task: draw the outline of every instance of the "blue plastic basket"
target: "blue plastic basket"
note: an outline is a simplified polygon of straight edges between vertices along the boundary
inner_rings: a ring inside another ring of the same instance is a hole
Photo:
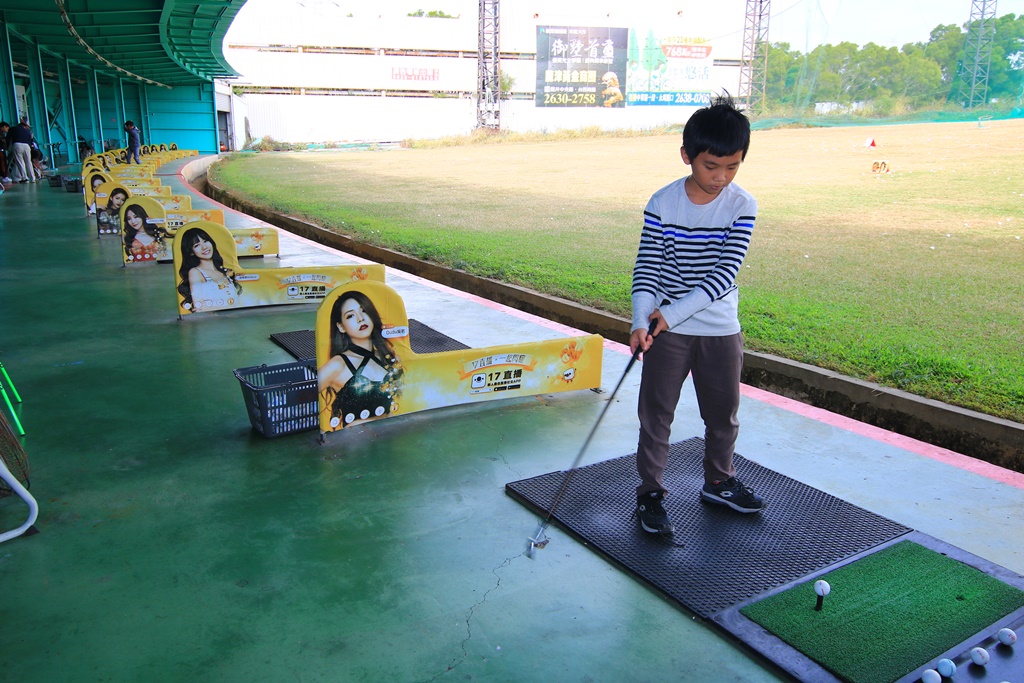
[[[272,366],[263,365],[233,370],[234,374],[239,381],[250,421],[253,429],[268,438],[296,432],[314,429],[319,426],[319,413],[317,391],[317,374],[314,361],[309,360]]]

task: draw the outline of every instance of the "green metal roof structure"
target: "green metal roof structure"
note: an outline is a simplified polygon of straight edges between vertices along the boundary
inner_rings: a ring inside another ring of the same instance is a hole
[[[132,119],[144,134],[144,143],[174,142],[183,148],[218,151],[224,113],[217,109],[214,80],[238,76],[225,59],[222,47],[224,36],[246,0],[0,0],[0,117],[15,123],[21,115],[29,118],[37,143],[48,151],[52,166],[76,161],[90,149],[109,149],[126,144],[122,123]]]
[[[225,60],[222,49],[223,37],[245,0],[0,0],[0,19],[8,29],[50,53],[116,78],[131,78],[150,85],[169,87],[196,83],[237,75]]]

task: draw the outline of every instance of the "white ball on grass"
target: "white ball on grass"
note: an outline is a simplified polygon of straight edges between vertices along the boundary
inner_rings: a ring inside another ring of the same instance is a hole
[[[830,592],[831,588],[829,583],[824,580],[819,580],[814,583],[814,588],[816,595],[821,596],[827,596]]]

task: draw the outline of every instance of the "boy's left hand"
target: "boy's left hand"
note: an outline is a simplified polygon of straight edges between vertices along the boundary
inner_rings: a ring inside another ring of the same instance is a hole
[[[652,332],[651,331],[650,336],[655,337],[661,333],[667,331],[669,327],[666,321],[658,308],[648,318]]]

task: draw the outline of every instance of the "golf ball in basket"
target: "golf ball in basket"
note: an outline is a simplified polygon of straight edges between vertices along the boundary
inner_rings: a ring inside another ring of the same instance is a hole
[[[831,588],[828,582],[824,580],[819,580],[814,583],[814,588],[816,595],[821,596],[827,596],[830,592]]]
[[[937,670],[940,675],[946,678],[952,678],[956,672],[957,668],[955,663],[949,659],[940,659],[937,664]]]
[[[971,649],[970,654],[971,661],[975,664],[980,666],[984,666],[988,664],[990,660],[990,656],[987,650],[981,647],[976,647]]]
[[[997,635],[998,641],[1004,645],[1010,646],[1014,645],[1017,639],[1016,633],[1011,628],[1003,628],[998,631]]]
[[[921,678],[922,683],[941,683],[941,676],[936,670],[932,669],[927,669],[922,673]]]

